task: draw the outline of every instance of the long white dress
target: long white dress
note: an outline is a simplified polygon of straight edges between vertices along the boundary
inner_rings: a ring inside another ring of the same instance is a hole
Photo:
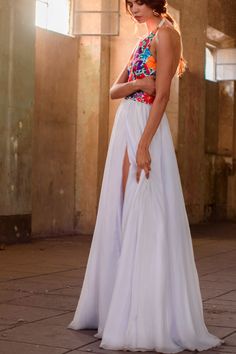
[[[195,263],[191,237],[176,158],[167,117],[165,113],[150,145],[151,165],[150,178],[146,178],[143,169],[139,183],[136,182],[136,149],[150,113],[151,105],[130,98],[122,100],[117,111],[110,140],[104,173],[96,223],[84,280],[78,304],[73,320],[67,327],[74,330],[85,329],[98,329],[94,337],[101,338],[100,347],[113,350],[152,351],[167,353],[176,353],[185,350],[202,350],[221,345],[224,341],[209,333],[204,322],[203,309],[198,276]],[[130,164],[124,200],[122,190],[122,165],[126,147],[127,147]]]

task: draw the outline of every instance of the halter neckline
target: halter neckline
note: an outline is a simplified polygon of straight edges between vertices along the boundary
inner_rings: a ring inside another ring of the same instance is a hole
[[[158,30],[163,24],[165,22],[165,18],[163,17],[156,29],[150,32],[149,35],[152,34],[154,34],[155,35]]]

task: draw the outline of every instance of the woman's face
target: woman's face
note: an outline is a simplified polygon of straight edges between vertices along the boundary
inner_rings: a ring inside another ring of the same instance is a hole
[[[140,23],[144,23],[145,22],[149,19],[154,16],[153,14],[153,10],[140,0],[127,0],[127,3],[128,9],[136,21]]]

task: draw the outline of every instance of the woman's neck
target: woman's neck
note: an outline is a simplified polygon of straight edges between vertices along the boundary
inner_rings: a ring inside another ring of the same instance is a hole
[[[160,17],[152,18],[146,21],[146,25],[148,33],[155,31],[157,29],[163,18],[162,16],[158,16]]]

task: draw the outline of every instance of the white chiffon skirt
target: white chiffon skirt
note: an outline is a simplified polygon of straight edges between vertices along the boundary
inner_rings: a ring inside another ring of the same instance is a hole
[[[149,179],[146,179],[143,169],[139,183],[136,182],[136,150],[149,115],[150,105],[127,99],[123,99],[117,111],[110,140],[103,178],[96,223],[84,280],[78,304],[73,320],[67,327],[74,330],[85,329],[98,329],[94,337],[101,338],[100,347],[113,350],[154,351],[165,353],[176,353],[186,349],[202,351],[223,344],[223,340],[209,333],[204,322],[203,309],[198,275],[195,263],[191,237],[176,158],[167,117],[165,113],[150,145],[151,167]],[[122,167],[126,146],[130,164],[124,200],[122,190]]]

